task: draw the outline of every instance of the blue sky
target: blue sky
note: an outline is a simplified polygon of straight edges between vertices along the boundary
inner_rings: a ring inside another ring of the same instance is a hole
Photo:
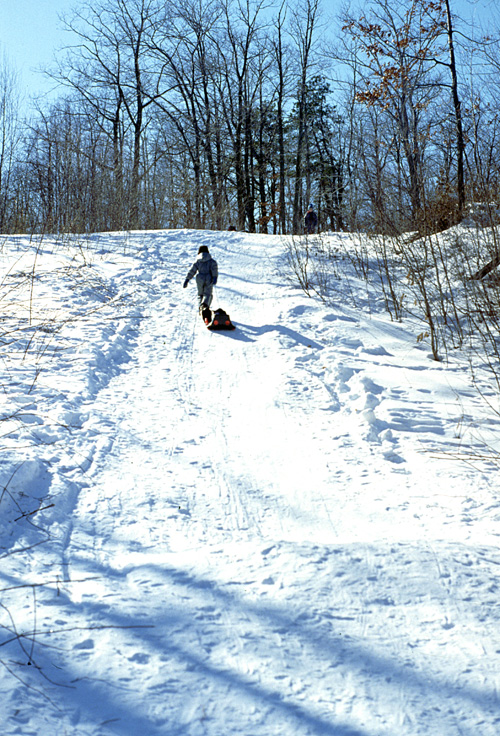
[[[56,50],[70,41],[71,36],[62,30],[58,16],[78,4],[78,0],[2,0],[2,7],[0,13],[0,53],[5,54],[10,64],[19,72],[21,85],[28,95],[47,91],[54,85],[34,71],[37,67],[50,65]],[[488,16],[488,7],[493,10],[497,0],[451,0],[453,11],[464,17],[470,17],[473,12]],[[331,12],[341,5],[341,0],[324,0],[325,11]]]
[[[34,70],[39,67],[50,65],[56,49],[68,42],[69,34],[63,32],[58,18],[59,14],[70,10],[75,4],[75,0],[3,0],[0,15],[0,52],[7,57],[9,64],[19,73],[21,85],[28,95],[35,94],[39,91],[47,91],[52,85]]]

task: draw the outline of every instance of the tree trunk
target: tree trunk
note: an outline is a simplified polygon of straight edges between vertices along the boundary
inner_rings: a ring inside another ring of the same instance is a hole
[[[500,265],[500,253],[497,253],[494,258],[490,261],[478,271],[470,277],[470,280],[480,280],[482,279]]]
[[[298,99],[298,132],[295,174],[295,181],[293,207],[293,233],[298,234],[302,229],[302,208],[303,186],[302,179],[304,172],[304,148],[306,141],[306,112],[307,78],[309,71],[310,57],[317,14],[318,12],[319,0],[306,0],[305,11],[306,15],[305,19],[296,17],[300,28],[298,36],[301,70],[301,75]],[[302,31],[302,25],[305,21],[305,29]]]
[[[277,122],[279,161],[279,222],[281,234],[286,234],[286,205],[285,182],[285,144],[283,114],[283,104],[285,89],[284,71],[283,58],[282,31],[284,20],[282,13],[285,6],[284,3],[280,9],[277,20],[277,27],[278,35],[275,47],[275,52],[279,76],[277,106]]]
[[[457,189],[458,207],[459,215],[462,214],[465,203],[464,161],[465,140],[464,139],[461,108],[461,104],[458,91],[458,79],[456,65],[454,46],[452,20],[449,0],[445,0],[447,23],[448,44],[450,59],[450,68],[452,80],[452,94],[455,117],[456,136],[457,138],[456,144],[457,164]]]

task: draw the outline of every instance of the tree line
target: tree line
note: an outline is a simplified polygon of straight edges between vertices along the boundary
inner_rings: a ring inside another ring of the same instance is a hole
[[[71,41],[49,73],[60,86],[59,98],[36,103],[27,119],[20,111],[15,75],[4,60],[0,70],[0,232],[59,231],[78,232],[173,227],[247,230],[251,232],[299,233],[309,201],[315,204],[322,230],[360,229],[386,233],[442,228],[460,220],[474,202],[495,210],[500,191],[498,145],[500,131],[497,104],[500,60],[498,35],[473,34],[466,22],[454,14],[453,0],[370,0],[330,18],[321,1],[205,0],[85,0],[64,20]]]

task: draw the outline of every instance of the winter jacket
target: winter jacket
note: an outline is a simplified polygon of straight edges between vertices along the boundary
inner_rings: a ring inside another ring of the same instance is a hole
[[[197,282],[209,285],[215,285],[218,277],[218,269],[217,262],[213,259],[209,253],[200,253],[188,273],[185,282],[186,283],[196,275]]]
[[[308,230],[314,229],[317,226],[318,220],[316,212],[313,210],[308,210],[308,211],[305,216],[304,221],[305,225]]]

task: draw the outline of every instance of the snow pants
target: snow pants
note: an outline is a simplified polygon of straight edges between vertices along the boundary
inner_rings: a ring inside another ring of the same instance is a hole
[[[198,290],[199,305],[205,304],[210,307],[213,297],[213,284],[211,279],[207,280],[203,277],[198,274],[196,277],[197,290]]]

